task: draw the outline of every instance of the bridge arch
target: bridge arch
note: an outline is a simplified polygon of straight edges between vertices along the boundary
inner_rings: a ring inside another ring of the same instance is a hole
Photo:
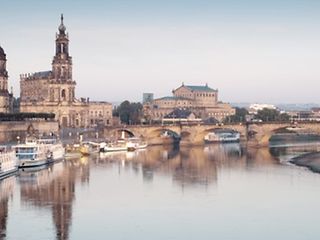
[[[220,131],[224,130],[225,131],[234,131],[239,132],[244,139],[246,139],[246,126],[244,125],[227,125],[223,126],[211,125],[198,125],[194,126],[183,126],[181,130],[181,144],[184,145],[202,145],[205,143],[204,139],[207,134],[211,132]]]
[[[133,131],[123,128],[117,128],[113,129],[107,129],[105,132],[105,136],[110,139],[113,140],[115,140],[121,138],[125,138],[139,136]]]
[[[173,130],[169,128],[157,128],[159,129],[155,129],[150,132],[149,133],[151,137],[158,137],[162,135],[168,135],[174,137],[174,136],[179,138],[180,134]]]
[[[238,130],[231,128],[233,127],[224,126],[226,127],[220,126],[222,127],[209,128],[205,129],[199,133],[198,134],[200,139],[204,142],[204,140],[205,136],[211,132],[217,133],[222,132],[236,132],[242,134],[244,134],[238,131]]]
[[[157,128],[159,129],[155,129],[149,132],[147,138],[148,143],[152,145],[165,144],[179,143],[181,136],[179,133],[172,129],[168,128]]]
[[[268,146],[271,138],[274,135],[281,132],[290,132],[295,133],[295,131],[290,131],[287,129],[293,125],[289,123],[286,124],[274,124],[254,125],[250,125],[249,127],[248,134],[249,142],[251,145],[260,146]]]
[[[117,133],[120,134],[120,137],[124,137],[122,136],[123,134],[125,138],[132,137],[136,136],[137,135],[133,132],[127,129],[126,129],[122,128],[124,129],[119,129],[118,128]]]

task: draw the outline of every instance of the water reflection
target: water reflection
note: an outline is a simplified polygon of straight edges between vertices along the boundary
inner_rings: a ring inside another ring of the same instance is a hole
[[[308,143],[303,144],[293,144],[274,146],[270,147],[270,153],[274,156],[278,157],[287,156],[289,155],[290,157],[303,154],[303,153],[318,152],[320,151],[320,144],[314,143]]]
[[[77,178],[83,183],[89,183],[89,170],[88,159],[79,159],[77,160],[70,160],[67,162],[61,162],[42,169],[26,169],[19,174],[19,180],[21,192],[21,203],[30,204],[37,207],[47,207],[51,208],[53,221],[55,226],[56,235],[56,239],[61,240],[69,239],[69,233],[72,220],[72,206],[75,199],[75,185]]]
[[[6,237],[7,224],[8,212],[8,202],[9,200],[12,196],[15,185],[15,177],[9,177],[11,178],[7,178],[0,181],[0,240],[5,239]]]
[[[217,178],[217,166],[216,162],[209,159],[205,151],[201,148],[182,148],[176,160],[172,162],[171,166],[173,170],[173,180],[182,186],[198,184],[201,185],[207,185],[211,183],[216,182]]]
[[[212,145],[208,145],[204,148],[199,146],[193,148],[173,146],[163,146],[151,147],[147,150],[132,152],[104,153],[100,155],[100,159],[95,164],[103,164],[107,165],[118,164],[119,169],[128,167],[135,170],[137,172],[142,171],[143,181],[152,183],[155,173],[171,176],[173,181],[174,182],[182,186],[193,185],[207,185],[217,181],[217,166],[227,164],[232,161],[236,162],[244,158],[243,154],[243,150],[239,144],[235,143],[234,144]]]
[[[255,203],[259,201],[278,202],[278,197],[283,197],[283,202],[286,203],[286,196],[282,196],[282,192],[292,190],[292,202],[298,195],[294,192],[300,192],[301,188],[296,188],[280,183],[290,174],[290,184],[298,168],[282,164],[281,158],[314,151],[320,151],[320,145],[285,146],[255,149],[247,149],[238,144],[214,144],[203,147],[186,147],[164,146],[150,147],[146,150],[131,152],[108,153],[77,159],[71,159],[43,168],[20,171],[19,176],[5,179],[0,182],[0,240],[15,239],[11,237],[10,228],[13,232],[17,227],[10,227],[10,215],[13,208],[19,223],[19,208],[10,203],[11,198],[15,199],[32,211],[36,209],[49,209],[48,219],[52,219],[52,230],[57,240],[66,240],[78,235],[75,239],[87,239],[80,237],[84,226],[89,229],[94,228],[98,223],[100,233],[95,237],[103,239],[108,235],[101,234],[105,231],[101,225],[101,219],[109,223],[109,231],[114,227],[122,228],[121,224],[130,221],[117,216],[132,216],[141,215],[140,221],[146,216],[152,216],[152,221],[163,223],[159,219],[166,219],[162,212],[154,209],[153,201],[159,201],[161,209],[172,206],[171,212],[177,209],[185,214],[194,208],[194,212],[204,214],[200,217],[186,215],[190,223],[194,217],[201,222],[203,218],[219,224],[218,220],[211,218],[214,213],[220,215],[221,222],[220,229],[224,229],[223,219],[225,212],[238,219],[240,218],[232,215],[232,211],[239,212],[244,220],[249,212],[253,218],[261,218],[264,214],[254,215],[255,211],[250,212],[250,208],[256,208],[266,215],[269,213]],[[201,202],[202,198],[210,198],[209,190],[216,190],[219,185],[220,199],[216,197],[217,204],[212,205],[208,202]],[[89,225],[78,224],[84,220],[78,217],[88,217],[80,210],[89,206],[95,214],[95,218],[90,218]],[[194,190],[205,194],[199,199],[192,199],[190,206],[187,198],[196,195]],[[181,189],[191,190],[190,196],[186,194],[185,198],[177,198],[177,192],[185,194]],[[83,199],[88,193],[82,189],[90,189],[92,196],[84,204]],[[121,239],[143,239],[135,236],[129,238],[121,237],[117,232],[110,237],[117,236]],[[193,201],[202,204],[207,204],[206,208],[211,214],[199,207]],[[124,200],[127,193],[131,195],[138,194],[129,201]],[[235,203],[232,198],[237,194],[243,201]],[[315,180],[310,173],[305,181],[309,183]],[[103,215],[100,210],[113,214],[113,218]],[[24,239],[23,233],[20,235],[15,232],[17,239]],[[14,187],[17,182],[19,194],[15,194]],[[236,226],[240,221],[233,222],[230,216],[229,222]],[[273,198],[273,191],[277,191],[277,198]],[[123,230],[131,227],[124,224]],[[203,227],[195,228],[199,233]],[[158,227],[152,230],[158,234]],[[157,195],[159,191],[167,195]],[[145,194],[149,198],[144,202]],[[102,198],[97,201],[95,195]],[[180,205],[171,205],[177,201]],[[173,215],[169,222],[175,220]],[[34,236],[38,234],[35,227]],[[99,207],[94,205],[103,202]],[[110,204],[104,206],[105,201]],[[149,210],[144,212],[145,206]],[[281,187],[278,187],[278,178]],[[213,231],[211,228],[204,231]],[[183,222],[188,227],[188,222]],[[271,186],[262,189],[269,184]],[[149,220],[144,224],[150,224]],[[89,185],[94,182],[94,186]],[[174,232],[179,235],[184,234]]]

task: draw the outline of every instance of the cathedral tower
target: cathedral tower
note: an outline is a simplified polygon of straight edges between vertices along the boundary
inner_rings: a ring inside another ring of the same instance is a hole
[[[72,79],[72,58],[69,54],[69,37],[66,32],[66,28],[63,21],[64,19],[62,14],[61,17],[61,22],[58,31],[59,31],[56,35],[56,40],[55,55],[52,62],[52,83],[50,91],[50,101],[55,102],[59,101],[60,103],[65,101],[69,102],[73,102],[75,97],[75,87],[76,83]],[[60,94],[54,94],[58,87]]]
[[[55,114],[55,118],[59,123],[61,127],[81,127],[96,126],[99,121],[103,121],[106,125],[110,125],[112,121],[112,104],[105,102],[89,102],[88,98],[75,99],[75,91],[76,83],[73,78],[72,73],[72,58],[69,51],[69,38],[64,21],[63,15],[61,15],[61,20],[55,40],[55,53],[52,62],[52,69],[49,71],[34,72],[20,75],[20,112],[41,112],[53,113]]]
[[[68,82],[72,81],[72,59],[69,54],[69,38],[67,33],[66,35],[66,28],[63,22],[63,15],[61,15],[61,23],[58,29],[59,31],[60,32],[56,34],[56,50],[55,55],[53,59],[52,66],[52,70],[54,79],[59,82]]]
[[[6,69],[6,61],[7,63],[6,55],[4,51],[0,45],[0,112],[9,112],[10,106],[10,95],[8,91],[8,73]]]

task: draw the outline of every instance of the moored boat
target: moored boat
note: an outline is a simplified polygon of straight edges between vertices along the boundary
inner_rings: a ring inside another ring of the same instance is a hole
[[[133,138],[120,139],[116,141],[110,142],[103,145],[101,145],[100,150],[102,152],[109,152],[128,151],[134,151],[138,149],[143,149],[147,147],[148,146],[147,143],[139,138],[131,137]]]
[[[70,144],[66,146],[65,151],[65,158],[80,158],[82,155],[80,151],[80,144],[71,144],[70,146]]]
[[[102,150],[104,152],[110,152],[123,151],[127,151],[127,145],[126,141],[122,140],[117,140],[119,141],[111,142],[107,143]]]
[[[18,159],[18,165],[20,168],[40,166],[60,160],[64,158],[65,150],[61,142],[57,141],[57,139],[51,138],[45,139],[27,139],[25,143],[14,146],[15,151]]]
[[[82,156],[86,156],[90,155],[90,146],[88,145],[81,145],[79,149],[80,152]]]
[[[10,149],[6,147],[0,147],[0,179],[4,178],[17,171],[18,170],[17,163],[17,158],[13,149]]]
[[[240,133],[233,131],[229,132],[225,131],[227,132],[211,132],[209,133],[204,137],[204,141],[207,143],[222,143],[235,142],[239,142],[240,140]]]
[[[98,153],[100,149],[100,143],[91,142],[87,141],[89,142],[82,142],[80,145],[79,150],[82,156],[87,156],[93,153]]]
[[[127,142],[127,150],[130,151],[134,151],[139,149],[143,149],[147,148],[148,145],[147,142],[144,141],[139,138],[133,137],[131,138],[129,138]]]

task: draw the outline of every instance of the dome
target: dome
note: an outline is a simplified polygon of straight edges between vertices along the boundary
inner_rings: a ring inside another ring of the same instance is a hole
[[[66,28],[62,22],[59,27],[59,31],[61,32],[65,32]]]
[[[0,60],[5,60],[6,59],[6,55],[2,47],[0,45]]]
[[[61,23],[59,27],[59,29],[60,33],[64,33],[66,29],[66,28],[63,22],[63,14],[61,14]]]

